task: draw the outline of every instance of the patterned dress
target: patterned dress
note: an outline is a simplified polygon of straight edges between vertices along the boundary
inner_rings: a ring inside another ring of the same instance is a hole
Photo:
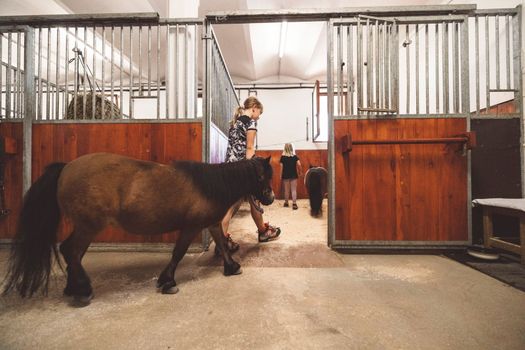
[[[257,131],[257,125],[256,121],[245,115],[243,115],[238,118],[236,122],[229,130],[229,137],[227,150],[225,162],[233,162],[241,160],[246,159],[247,145],[247,130],[253,130]]]

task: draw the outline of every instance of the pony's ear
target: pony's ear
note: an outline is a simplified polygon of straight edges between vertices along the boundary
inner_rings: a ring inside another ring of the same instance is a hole
[[[271,158],[271,156],[267,156],[269,157],[265,158],[265,161],[269,164],[270,164]]]

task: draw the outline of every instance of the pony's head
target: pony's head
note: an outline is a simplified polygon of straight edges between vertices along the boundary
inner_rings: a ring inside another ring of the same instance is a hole
[[[273,190],[271,185],[272,183],[273,170],[270,164],[271,157],[265,158],[255,157],[251,159],[253,159],[256,164],[257,180],[257,186],[252,194],[258,200],[264,205],[268,205],[272,204],[275,198]]]

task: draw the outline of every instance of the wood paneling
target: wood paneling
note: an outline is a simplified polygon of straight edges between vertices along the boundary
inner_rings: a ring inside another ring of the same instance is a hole
[[[57,124],[34,124],[33,129],[33,140],[32,177],[33,181],[40,175],[47,164],[54,162],[68,162],[82,155],[97,152],[108,152],[120,154],[140,159],[149,160],[167,164],[175,160],[195,160],[200,161],[202,157],[202,125],[199,121],[192,123],[103,123],[75,124],[71,123]],[[16,154],[8,157],[6,173],[6,190],[8,206],[14,211],[0,222],[0,238],[11,238],[15,234],[16,218],[20,209],[22,188],[21,180],[22,174],[22,160],[21,151]],[[174,232],[156,236],[145,236],[131,235],[113,228],[109,228],[97,237],[96,242],[166,242],[174,242]],[[18,140],[18,144],[22,145],[22,123],[1,123],[0,135],[10,136]],[[62,238],[67,235],[70,229],[66,224],[60,236]]]
[[[327,150],[297,150],[296,153],[300,160],[303,171],[303,175],[298,179],[297,192],[298,199],[302,199],[309,198],[304,184],[304,175],[310,166],[321,166],[328,169],[328,155]],[[280,163],[279,161],[282,154],[282,150],[257,150],[256,155],[262,157],[266,157],[271,156],[271,164],[274,171],[274,175],[272,184],[277,199],[284,199],[282,183],[280,176]]]
[[[5,208],[10,210],[9,214],[0,218],[0,238],[11,238],[16,230],[16,217],[20,210],[22,199],[21,197],[23,184],[22,183],[22,148],[23,130],[21,122],[0,122],[0,137],[7,137],[15,140],[17,145],[15,154],[6,154],[0,155],[5,165],[4,174]]]
[[[427,138],[440,138],[457,136],[466,131],[465,119],[452,118],[432,119],[418,119],[372,120],[341,120],[335,122],[336,240],[374,241],[468,241],[467,216],[467,159],[460,145],[431,144],[427,145],[355,145],[351,152],[343,153],[343,147],[339,141],[346,135],[351,134],[353,140]]]

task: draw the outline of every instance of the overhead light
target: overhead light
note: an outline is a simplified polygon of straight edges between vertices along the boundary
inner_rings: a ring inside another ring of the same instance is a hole
[[[278,51],[279,58],[282,58],[284,54],[284,48],[286,39],[287,29],[287,21],[283,21],[281,24],[280,36],[279,49],[279,53]]]

